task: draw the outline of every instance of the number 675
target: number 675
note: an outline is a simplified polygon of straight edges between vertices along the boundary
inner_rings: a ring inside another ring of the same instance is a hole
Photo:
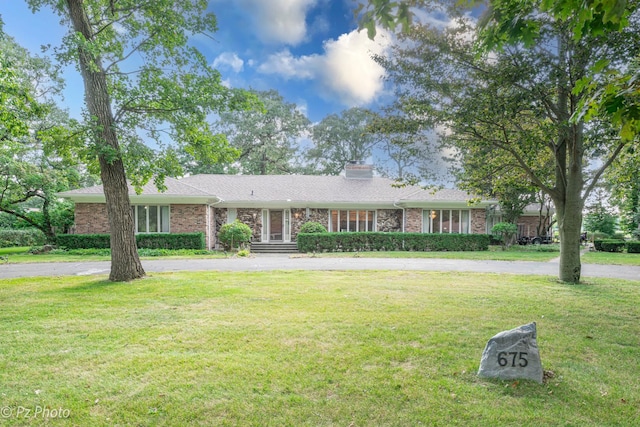
[[[526,352],[498,352],[498,362],[499,366],[503,367],[507,366],[511,361],[511,367],[516,367],[518,366],[523,368],[528,365],[528,361],[526,357],[529,354]]]

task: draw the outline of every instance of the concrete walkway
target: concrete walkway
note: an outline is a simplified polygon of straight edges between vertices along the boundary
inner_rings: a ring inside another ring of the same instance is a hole
[[[147,273],[175,271],[262,271],[285,270],[355,270],[455,271],[464,272],[498,273],[558,276],[558,264],[556,260],[549,262],[481,261],[450,259],[417,259],[361,258],[352,257],[336,258],[291,257],[287,255],[255,255],[249,258],[157,260],[143,260],[143,266]],[[71,262],[59,263],[0,264],[0,278],[109,274],[110,262]],[[640,280],[640,266],[622,266],[582,264],[582,278],[593,277],[618,278],[632,280]]]

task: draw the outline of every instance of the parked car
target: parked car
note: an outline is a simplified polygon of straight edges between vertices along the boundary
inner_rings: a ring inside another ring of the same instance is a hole
[[[550,236],[521,236],[521,237],[517,239],[518,244],[522,245],[533,244],[548,244],[553,243],[553,238]]]

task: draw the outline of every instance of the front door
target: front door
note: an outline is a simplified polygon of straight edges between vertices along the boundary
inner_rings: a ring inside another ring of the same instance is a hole
[[[262,225],[263,223],[261,239],[262,242],[291,242],[291,212],[289,209],[279,210],[274,210],[264,209],[262,212]]]
[[[269,232],[270,234],[269,241],[274,242],[283,242],[283,227],[284,223],[283,218],[283,210],[270,210]]]

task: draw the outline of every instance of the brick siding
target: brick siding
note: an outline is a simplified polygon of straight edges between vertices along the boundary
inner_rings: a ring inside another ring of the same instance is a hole
[[[79,203],[75,205],[75,232],[78,234],[100,234],[109,233],[110,230],[106,208],[106,204],[102,203]]]

